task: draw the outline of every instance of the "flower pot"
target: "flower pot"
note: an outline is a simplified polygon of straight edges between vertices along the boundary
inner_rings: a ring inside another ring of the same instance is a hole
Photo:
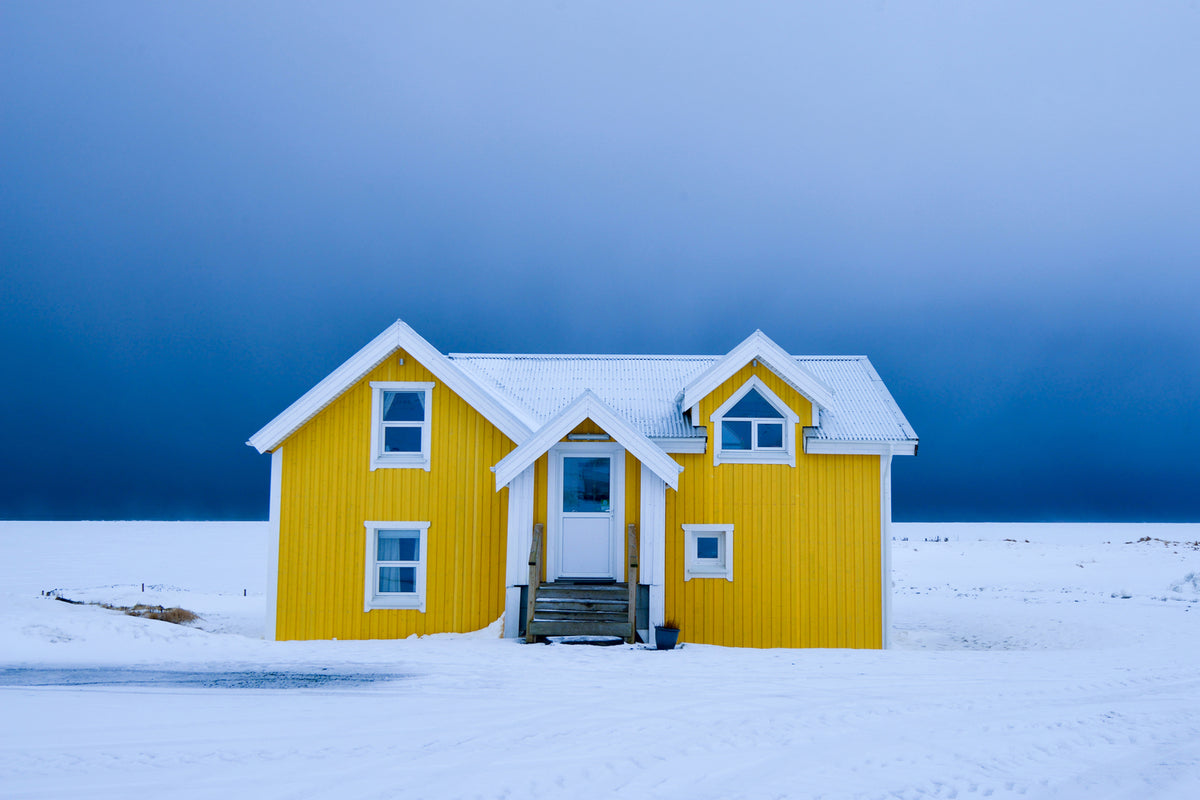
[[[670,650],[675,648],[678,640],[679,632],[679,628],[655,626],[655,639],[657,650]]]

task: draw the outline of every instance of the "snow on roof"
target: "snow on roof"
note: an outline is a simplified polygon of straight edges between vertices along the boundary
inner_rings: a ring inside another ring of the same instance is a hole
[[[589,389],[649,438],[704,438],[703,429],[691,426],[676,400],[681,390],[723,356],[501,354],[451,354],[448,358],[482,384],[544,424]],[[832,442],[875,442],[916,443],[916,435],[866,356],[799,356],[795,361],[833,391],[833,403],[821,413],[820,428],[809,432],[809,437]]]

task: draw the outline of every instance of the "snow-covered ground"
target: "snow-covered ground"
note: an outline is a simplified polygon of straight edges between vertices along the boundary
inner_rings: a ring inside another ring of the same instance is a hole
[[[0,798],[376,798],[673,797],[918,798],[923,797],[1196,798],[1200,789],[1200,526],[896,525],[892,651],[744,650],[689,645],[664,653],[629,647],[527,646],[496,638],[495,631],[399,641],[274,643],[263,641],[264,523],[32,523],[0,522]],[[181,605],[203,615],[197,627],[180,627],[41,596],[48,589],[77,600]]]

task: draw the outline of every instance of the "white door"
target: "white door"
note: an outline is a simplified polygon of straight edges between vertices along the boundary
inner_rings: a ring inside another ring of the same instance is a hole
[[[557,480],[552,480],[549,515],[557,523],[550,540],[555,546],[551,559],[556,568],[554,577],[602,579],[618,579],[621,573],[619,532],[622,518],[621,504],[624,452],[620,447],[607,444],[567,444],[554,447],[551,463]]]

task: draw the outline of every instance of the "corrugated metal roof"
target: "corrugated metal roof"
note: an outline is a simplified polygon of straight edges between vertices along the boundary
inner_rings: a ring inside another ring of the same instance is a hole
[[[715,356],[484,354],[452,354],[448,357],[483,384],[544,424],[588,388],[650,438],[695,438],[699,430],[690,426],[676,400],[682,389],[721,357]],[[800,356],[795,360],[834,392],[834,404],[821,415],[819,430],[809,432],[812,437],[830,441],[915,442],[917,437],[866,356]]]

